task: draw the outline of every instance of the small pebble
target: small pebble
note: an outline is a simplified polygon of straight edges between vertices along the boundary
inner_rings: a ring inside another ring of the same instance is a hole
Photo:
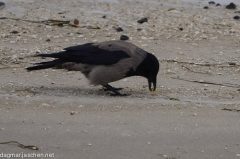
[[[77,113],[78,112],[72,111],[71,110],[70,115],[73,115]]]
[[[0,3],[0,9],[3,9],[5,7],[5,3],[1,2]]]
[[[9,33],[14,34],[20,33],[17,31],[12,31]]]
[[[57,14],[63,14],[67,12],[65,12],[60,12]]]
[[[240,19],[240,16],[234,16],[233,19],[237,19],[236,20]]]
[[[203,7],[203,9],[210,9],[208,8],[210,7],[207,6]]]
[[[78,19],[74,19],[74,25],[78,25],[79,24],[79,20]]]
[[[47,107],[51,106],[50,105],[46,103],[43,103],[39,106]],[[50,114],[52,113],[47,113]]]
[[[229,65],[234,66],[237,64],[233,62],[229,62]]]
[[[177,10],[174,8],[170,8],[170,9],[167,10],[169,11]]]
[[[137,21],[137,22],[141,24],[145,22],[148,22],[148,18],[144,17],[146,18],[143,18]]]
[[[207,3],[209,4],[215,4],[215,2],[214,1],[210,1],[210,2]]]
[[[82,36],[84,35],[80,35],[76,37],[81,38],[84,37]]]
[[[125,35],[121,35],[120,38],[120,40],[128,40],[129,38],[129,37]]]
[[[227,8],[225,9],[236,9],[237,8],[236,4],[232,3],[231,3],[225,7]]]
[[[41,53],[41,51],[39,50],[37,50],[36,53]]]
[[[124,30],[120,27],[119,27],[115,29],[117,30],[115,31],[120,32]]]

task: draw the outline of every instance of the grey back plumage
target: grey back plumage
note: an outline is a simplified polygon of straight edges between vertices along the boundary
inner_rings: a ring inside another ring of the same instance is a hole
[[[121,50],[127,53],[130,57],[130,59],[125,59],[123,60],[128,60],[128,66],[131,67],[135,70],[137,66],[141,63],[146,56],[147,52],[143,50],[135,45],[134,44],[122,41],[106,41],[108,42],[103,42],[99,44],[99,48],[110,51],[116,51]]]
[[[107,51],[116,51],[120,50],[125,52],[131,57],[129,58],[125,58],[116,63],[115,64],[106,66],[107,65],[100,65],[93,67],[92,71],[89,73],[88,78],[89,79],[91,84],[95,85],[102,84],[100,85],[105,85],[111,82],[113,82],[122,79],[126,77],[126,73],[131,69],[135,71],[136,69],[146,56],[147,52],[141,49],[135,45],[127,42],[121,41],[108,41],[106,42],[93,44],[95,45],[102,49],[106,50]]]

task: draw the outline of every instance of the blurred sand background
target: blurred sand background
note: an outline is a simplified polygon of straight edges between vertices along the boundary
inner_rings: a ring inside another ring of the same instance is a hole
[[[54,158],[100,158],[104,159],[117,158],[189,159],[196,158],[240,158],[239,121],[240,97],[240,20],[232,18],[240,14],[240,3],[236,1],[237,9],[229,10],[224,8],[231,1],[215,1],[223,6],[209,5],[207,1],[152,0],[148,1],[106,0],[91,1],[85,0],[57,0],[3,0],[6,6],[0,10],[0,17],[7,17],[8,19],[0,18],[0,142],[11,141],[17,141],[25,145],[34,145],[40,148],[38,151],[23,149],[15,145],[0,145],[0,153],[54,153]],[[65,47],[92,42],[111,40],[118,40],[122,34],[129,37],[128,41],[155,55],[160,60],[160,70],[157,91],[153,93],[149,92],[147,86],[147,80],[141,77],[132,77],[112,83],[114,87],[124,87],[123,92],[132,95],[125,97],[111,97],[99,87],[88,86],[88,82],[81,73],[50,69],[31,72],[27,72],[24,68],[45,60],[32,56],[39,53],[48,53],[60,51]],[[80,23],[75,27],[68,25],[61,26],[44,24],[40,22],[49,19],[69,21],[73,24],[76,18]],[[148,17],[148,22],[140,24],[136,21],[144,17]],[[119,27],[123,28],[122,33],[115,30]],[[206,5],[210,9],[202,9]]]

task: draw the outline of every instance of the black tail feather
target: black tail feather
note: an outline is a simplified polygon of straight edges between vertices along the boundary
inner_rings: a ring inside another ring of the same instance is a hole
[[[37,70],[45,69],[54,67],[59,64],[62,64],[64,62],[60,60],[54,60],[52,61],[45,62],[37,63],[36,62],[37,66],[30,67],[26,68],[28,71]]]

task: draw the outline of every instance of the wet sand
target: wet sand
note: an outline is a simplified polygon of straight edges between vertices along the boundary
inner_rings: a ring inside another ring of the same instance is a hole
[[[146,3],[142,1],[96,2],[62,1],[56,6],[54,1],[17,1],[9,0],[5,2],[6,6],[0,10],[1,16],[11,19],[0,19],[0,71],[1,75],[0,86],[0,142],[15,141],[25,145],[33,145],[39,147],[38,151],[23,149],[15,145],[0,145],[0,153],[54,153],[54,158],[164,158],[168,159],[215,158],[239,158],[240,151],[239,130],[240,88],[239,68],[240,48],[240,20],[233,19],[234,15],[239,15],[238,10],[226,10],[224,4],[220,7],[209,5],[205,2],[197,3],[189,3],[178,1],[150,1]],[[112,83],[114,87],[123,87],[122,93],[132,94],[126,97],[111,97],[108,92],[102,91],[100,86],[96,87],[90,86],[84,76],[78,72],[70,72],[50,69],[31,72],[27,72],[24,68],[45,60],[32,56],[41,53],[49,53],[59,51],[66,47],[83,43],[110,40],[117,40],[122,34],[130,37],[129,41],[154,54],[160,60],[160,70],[157,91],[152,93],[147,90],[147,80],[141,77],[132,77]],[[24,21],[14,20],[18,18],[37,22],[50,19],[61,20],[71,20],[78,19],[80,23],[77,28],[67,25],[62,27]],[[141,24],[136,22],[143,17],[147,17],[149,22]],[[115,27],[122,27],[124,32],[116,32]],[[208,10],[202,9],[206,5],[210,6]],[[9,33],[15,30],[19,33]],[[229,110],[221,110],[225,108]]]

